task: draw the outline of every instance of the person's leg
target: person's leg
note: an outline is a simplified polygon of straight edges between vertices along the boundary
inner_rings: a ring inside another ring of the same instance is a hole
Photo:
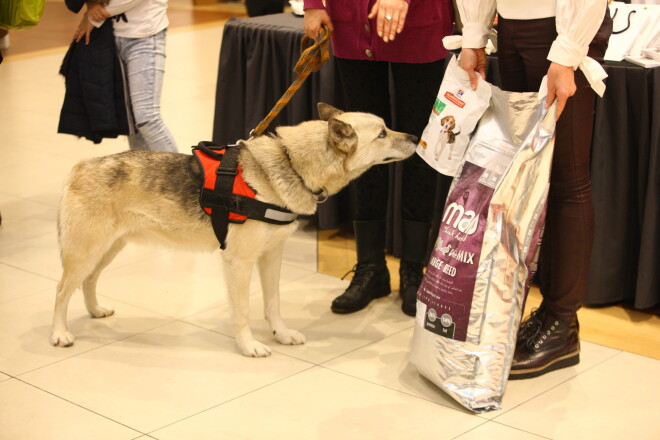
[[[423,269],[426,262],[431,221],[434,209],[436,182],[438,178],[451,180],[450,177],[440,175],[416,154],[402,163],[402,249],[400,269],[400,295],[402,299],[402,309],[405,314],[415,317],[416,309],[416,295],[423,276]],[[409,133],[421,138],[422,133],[428,122],[430,110],[433,106],[444,72],[444,59],[435,62],[418,64],[400,63],[393,63],[392,68],[395,90],[395,122],[393,128],[398,131]]]
[[[510,379],[519,379],[537,376],[553,370],[577,364],[579,360],[579,328],[577,313],[586,292],[586,278],[593,237],[593,207],[591,197],[590,168],[590,155],[595,95],[582,73],[578,70],[575,75],[577,91],[568,101],[556,127],[556,136],[545,228],[540,257],[540,278],[543,301],[539,310],[521,324]],[[519,21],[501,20],[500,25],[505,36],[506,53],[511,50],[507,43],[511,43],[523,62],[526,79],[526,88],[515,89],[509,84],[510,88],[519,91],[537,91],[550,63],[545,57],[556,35],[554,19]],[[506,72],[509,59],[499,59]],[[503,73],[501,79],[505,82],[512,78]]]
[[[389,168],[384,165],[373,167],[353,182],[350,189],[354,219],[353,223],[357,250],[357,262],[354,275],[347,290],[333,301],[331,308],[335,313],[349,313],[360,310],[368,305],[371,300],[390,294],[390,280],[385,259],[385,220],[388,196]],[[356,111],[372,113],[382,117],[389,126],[390,118],[390,109],[388,81],[388,63],[341,59],[337,58],[336,63],[342,84],[347,111]]]
[[[137,134],[129,137],[129,144],[131,149],[144,149],[158,151],[177,152],[177,146],[170,132],[163,122],[160,112],[160,101],[163,79],[165,59],[166,29],[151,37],[139,38],[128,38],[116,37],[118,53],[125,67],[132,110],[135,122]]]

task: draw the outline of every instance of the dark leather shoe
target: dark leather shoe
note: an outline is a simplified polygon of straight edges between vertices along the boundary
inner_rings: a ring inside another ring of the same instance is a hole
[[[422,281],[424,264],[402,260],[400,266],[400,295],[402,299],[402,309],[403,313],[409,316],[415,316],[416,312],[417,292]]]
[[[374,299],[386,296],[391,292],[389,271],[388,270],[385,261],[377,263],[358,263],[354,269],[355,273],[349,286],[343,294],[333,300],[331,310],[335,313],[343,314],[355,312],[364,308]]]
[[[576,315],[570,319],[559,319],[546,310],[542,308],[532,312],[529,318],[522,323],[519,330],[513,362],[509,376],[509,380],[524,379],[540,376],[548,372],[578,364],[580,347],[579,340],[579,324]]]

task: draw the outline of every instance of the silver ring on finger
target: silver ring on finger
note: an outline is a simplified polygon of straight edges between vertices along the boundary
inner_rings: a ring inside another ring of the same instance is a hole
[[[384,17],[387,21],[391,21],[393,17],[391,16],[393,15],[388,14]]]

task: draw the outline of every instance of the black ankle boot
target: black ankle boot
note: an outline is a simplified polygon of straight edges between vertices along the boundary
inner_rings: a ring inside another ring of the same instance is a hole
[[[390,278],[388,270],[384,260],[380,263],[358,263],[354,269],[355,273],[349,286],[343,294],[333,300],[331,310],[335,313],[345,314],[355,312],[364,308],[373,300],[387,295],[391,292],[390,283]]]
[[[355,274],[347,290],[332,302],[331,309],[334,313],[351,313],[363,309],[374,299],[388,295],[391,291],[390,284],[390,278],[385,259],[385,223],[380,221],[354,221],[354,227],[358,262],[354,269]]]
[[[518,332],[518,337],[509,379],[512,380],[536,377],[548,372],[578,364],[580,347],[579,340],[579,324],[576,315],[569,319],[562,319],[554,316],[546,309],[542,307],[540,309],[533,311],[529,318],[522,323]]]
[[[402,311],[409,316],[415,316],[416,312],[417,292],[421,283],[423,276],[424,263],[427,258],[430,224],[425,222],[419,222],[407,220],[403,220],[402,227],[402,256],[399,274],[400,274],[400,295],[402,299]]]
[[[417,292],[422,281],[424,265],[421,263],[413,262],[402,260],[400,266],[399,275],[400,273],[400,295],[402,299],[402,311],[409,316],[416,316],[416,310]]]

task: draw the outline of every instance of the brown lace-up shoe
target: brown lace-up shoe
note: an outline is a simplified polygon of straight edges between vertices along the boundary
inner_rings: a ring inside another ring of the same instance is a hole
[[[570,319],[559,319],[543,308],[541,308],[532,312],[529,318],[522,323],[519,330],[513,362],[509,376],[509,380],[524,379],[540,376],[548,372],[578,364],[580,347],[579,340],[579,324],[576,315]]]

